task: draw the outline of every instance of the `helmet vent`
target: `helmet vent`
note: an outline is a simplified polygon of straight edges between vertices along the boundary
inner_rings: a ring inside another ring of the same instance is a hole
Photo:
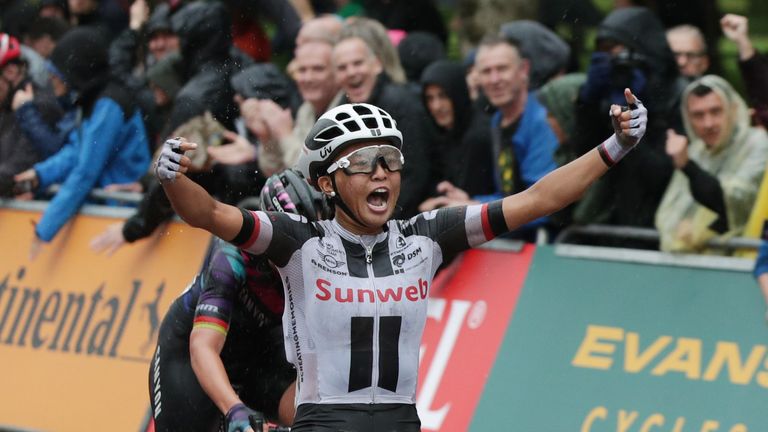
[[[319,141],[330,141],[342,135],[343,134],[342,130],[338,127],[334,125],[324,130],[316,135],[315,139]]]
[[[351,117],[350,114],[349,114],[345,112],[341,112],[337,115],[336,115],[335,119],[340,122],[347,119]]]
[[[370,109],[362,105],[353,105],[353,109],[360,115],[363,116],[367,115],[371,115],[373,114]]]
[[[368,129],[375,129],[379,127],[378,123],[374,117],[365,117],[362,119],[365,125]]]
[[[392,128],[392,122],[387,117],[383,117],[382,120],[385,127],[386,128]]]
[[[342,124],[350,131],[353,132],[358,131],[361,129],[358,123],[354,119],[348,121]]]

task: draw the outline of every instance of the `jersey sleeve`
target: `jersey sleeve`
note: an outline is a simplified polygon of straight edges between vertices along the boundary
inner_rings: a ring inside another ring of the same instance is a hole
[[[489,203],[477,205],[445,208],[419,214],[410,220],[410,226],[414,233],[432,238],[439,246],[445,258],[453,256],[469,248],[478,246],[508,231],[502,209],[502,201],[498,200]]]
[[[245,270],[242,258],[235,247],[222,243],[213,253],[206,269],[204,269],[202,277],[203,281],[202,291],[196,305],[193,329],[206,328],[216,331],[226,336],[230,325],[232,311],[238,290],[245,282]]]
[[[317,231],[316,225],[308,221],[305,217],[288,213],[255,211],[240,209],[243,215],[243,225],[237,236],[230,242],[239,248],[257,255],[264,255],[277,266],[283,267],[294,253],[311,237],[316,235]]]

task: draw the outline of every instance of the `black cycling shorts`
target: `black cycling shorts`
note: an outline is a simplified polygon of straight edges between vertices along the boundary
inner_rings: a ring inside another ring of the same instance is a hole
[[[291,432],[328,432],[332,431],[357,432],[419,432],[421,425],[415,405],[409,404],[303,404],[298,406]]]
[[[160,327],[157,346],[150,365],[149,376],[149,391],[156,431],[214,431],[219,429],[223,416],[201,387],[192,369],[189,351],[189,337],[192,325],[192,318],[183,306],[181,299],[177,299],[171,306]],[[283,345],[274,341],[282,341],[282,332],[279,326],[271,329],[264,329],[263,334],[247,342],[228,339],[221,355],[230,381],[244,403],[251,408],[262,412],[270,419],[277,419],[280,399],[288,387],[295,381],[296,371],[286,360]],[[237,349],[247,344],[247,349]]]

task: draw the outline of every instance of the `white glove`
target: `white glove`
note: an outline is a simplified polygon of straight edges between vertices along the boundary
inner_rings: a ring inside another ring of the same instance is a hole
[[[629,108],[623,110],[619,107],[615,105],[611,107],[609,114],[611,118],[615,133],[598,147],[600,155],[608,166],[612,166],[620,160],[638,144],[646,132],[648,119],[648,111],[639,99],[638,99],[627,89],[625,95]]]
[[[166,140],[163,145],[161,151],[155,164],[155,174],[161,183],[167,180],[173,182],[180,170],[180,162],[183,155],[181,148],[181,144],[182,142],[180,138],[175,138]]]

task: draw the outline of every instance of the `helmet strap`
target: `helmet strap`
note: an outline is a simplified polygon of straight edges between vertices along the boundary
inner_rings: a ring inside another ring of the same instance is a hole
[[[366,226],[363,222],[359,220],[343,201],[339,192],[336,184],[335,175],[332,174],[330,177],[333,189],[335,195],[331,199],[331,201],[350,217],[353,221],[357,223],[362,227]]]

